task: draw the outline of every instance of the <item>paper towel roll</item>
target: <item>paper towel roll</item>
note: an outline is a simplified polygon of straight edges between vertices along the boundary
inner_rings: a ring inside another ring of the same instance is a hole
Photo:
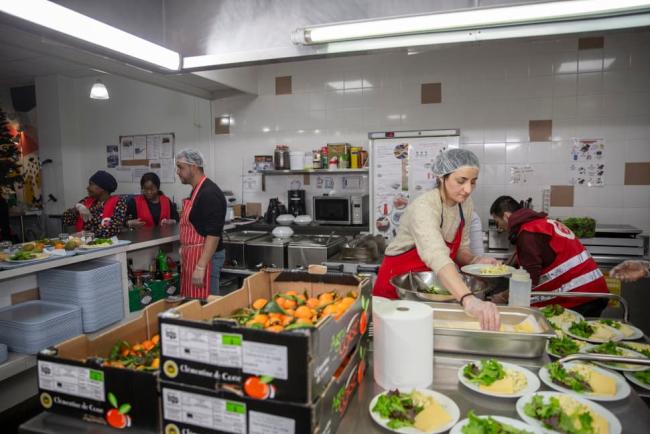
[[[433,381],[433,312],[432,308],[420,302],[401,300],[390,300],[379,297],[373,297],[373,311],[374,343],[373,368],[375,381],[383,388],[388,390],[397,388],[408,390],[415,388],[428,388]]]

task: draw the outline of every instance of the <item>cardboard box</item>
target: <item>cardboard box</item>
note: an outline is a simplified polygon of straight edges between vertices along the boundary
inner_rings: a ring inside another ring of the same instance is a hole
[[[162,405],[163,409],[163,433],[168,434],[194,433],[198,434],[227,433],[275,433],[292,434],[315,433],[322,434],[335,432],[347,409],[349,402],[365,374],[367,344],[369,339],[362,339],[347,358],[341,368],[331,380],[324,392],[314,403],[304,404],[254,399],[226,391],[218,391],[161,380]]]
[[[349,274],[337,273],[314,275],[304,272],[261,271],[247,278],[242,288],[202,307],[197,300],[161,315],[161,379],[177,383],[202,387],[214,390],[225,387],[244,391],[248,396],[301,403],[312,403],[321,395],[345,357],[367,331],[371,286],[367,279],[362,281]],[[253,301],[259,298],[271,299],[273,295],[290,290],[315,296],[325,292],[334,291],[343,296],[352,291],[357,291],[358,298],[338,320],[330,316],[320,321],[315,328],[276,333],[242,326],[229,319],[219,319],[228,317],[237,309],[250,306]],[[264,396],[257,396],[259,382],[272,386]]]
[[[162,300],[146,307],[139,317],[115,327],[92,339],[85,335],[80,335],[59,344],[38,354],[38,380],[40,402],[44,409],[50,411],[113,427],[159,430],[161,416],[158,389],[158,373],[139,371],[102,366],[99,357],[107,357],[115,343],[121,339],[133,344],[149,339],[158,332],[158,314],[177,305]]]

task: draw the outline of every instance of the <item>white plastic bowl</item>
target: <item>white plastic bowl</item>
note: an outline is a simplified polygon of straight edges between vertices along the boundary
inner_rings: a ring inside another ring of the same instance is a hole
[[[280,226],[275,228],[274,228],[272,232],[272,235],[277,238],[289,238],[294,234],[293,230],[289,227]]]
[[[284,215],[280,215],[276,218],[276,222],[281,225],[285,226],[289,226],[290,225],[294,222],[295,217],[291,214],[282,214]]]
[[[309,225],[312,221],[312,220],[311,216],[307,215],[299,215],[294,219],[294,223],[298,225],[303,226]]]

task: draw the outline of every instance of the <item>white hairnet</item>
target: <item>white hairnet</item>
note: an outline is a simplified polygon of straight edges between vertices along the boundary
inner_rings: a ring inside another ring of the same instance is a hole
[[[434,175],[440,177],[448,174],[462,167],[472,167],[480,170],[480,167],[478,157],[470,150],[453,148],[445,151],[438,155],[434,161],[432,171]]]
[[[176,162],[187,163],[185,164],[194,165],[200,167],[204,167],[204,158],[201,152],[197,150],[192,149],[184,149],[178,152],[175,157]]]

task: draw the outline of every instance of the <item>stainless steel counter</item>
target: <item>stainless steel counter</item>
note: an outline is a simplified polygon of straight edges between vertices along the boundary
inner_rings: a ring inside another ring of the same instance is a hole
[[[448,396],[460,407],[461,419],[465,418],[469,410],[473,409],[478,415],[499,415],[520,419],[516,413],[515,406],[516,399],[493,398],[473,392],[458,382],[457,375],[458,368],[470,360],[476,360],[463,356],[456,356],[449,353],[439,353],[435,355],[434,366],[434,382],[431,388]],[[368,369],[364,380],[351,400],[345,416],[336,432],[341,434],[356,433],[385,433],[389,432],[374,422],[369,413],[369,404],[374,396],[384,390],[374,382],[372,368],[372,360],[373,354],[371,350],[368,354]],[[598,402],[614,413],[621,422],[624,434],[638,434],[647,433],[650,425],[650,409],[633,389],[630,396],[623,400],[610,403],[604,402]],[[541,366],[550,361],[547,355],[538,359],[518,359],[498,358],[502,361],[518,364],[527,368],[536,373]],[[541,390],[551,390],[542,384]]]

